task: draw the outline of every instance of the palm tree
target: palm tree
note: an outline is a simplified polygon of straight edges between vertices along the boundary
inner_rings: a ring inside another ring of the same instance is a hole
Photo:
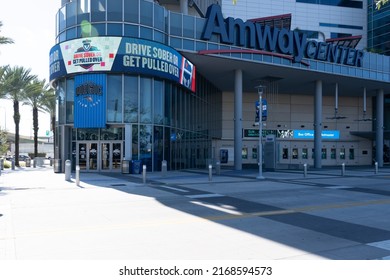
[[[5,36],[0,36],[0,44],[13,44],[14,42],[11,38],[3,37]],[[0,20],[0,30],[1,28],[3,25],[3,24]],[[0,31],[1,33],[1,29]]]
[[[55,128],[56,114],[55,116],[56,108],[56,99],[55,92],[53,88],[47,88],[47,90],[45,90],[44,95],[42,102],[42,110],[50,114],[50,124],[51,130],[53,133],[53,139],[55,139]]]
[[[379,9],[377,10],[381,9],[382,6],[388,3],[389,0],[375,0],[376,4],[376,9]]]
[[[31,69],[26,69],[23,67],[13,66],[15,67],[8,67],[4,73],[1,84],[2,84],[3,90],[6,93],[7,97],[13,101],[13,105],[14,113],[13,117],[15,125],[15,165],[19,167],[19,129],[20,119],[19,102],[25,99],[25,91],[26,87],[30,84],[32,80],[36,79],[36,75],[30,75]]]
[[[10,66],[0,66],[0,99],[2,99],[6,97],[6,93],[3,89],[3,78],[6,71],[6,69]]]
[[[45,96],[44,94],[49,86],[47,85],[45,80],[40,81],[36,77],[25,89],[25,100],[22,105],[28,105],[32,107],[33,117],[33,121],[34,143],[34,158],[38,156],[38,135],[39,125],[38,116],[38,112],[42,110],[43,102]]]

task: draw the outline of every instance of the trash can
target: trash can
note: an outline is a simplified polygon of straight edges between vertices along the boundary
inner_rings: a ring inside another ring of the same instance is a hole
[[[133,160],[132,163],[132,174],[141,174],[142,172],[142,161],[140,160]]]
[[[31,160],[32,159],[28,158],[26,159],[25,160],[25,166],[27,167],[31,167]]]
[[[129,174],[130,172],[130,161],[128,160],[122,160],[121,168],[122,174]]]

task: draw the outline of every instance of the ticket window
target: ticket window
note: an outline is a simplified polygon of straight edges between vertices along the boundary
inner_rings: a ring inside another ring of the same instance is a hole
[[[252,148],[252,159],[257,159],[258,158],[257,155],[257,148]]]
[[[354,160],[354,150],[355,149],[351,148],[349,150],[349,158],[350,160]]]
[[[282,158],[284,159],[288,159],[288,148],[283,148],[282,153]]]
[[[302,151],[302,159],[308,159],[308,149],[307,148],[303,148]]]
[[[242,159],[248,159],[248,148],[242,148]]]
[[[322,159],[327,159],[327,149],[326,148],[322,148],[321,155]]]
[[[345,148],[341,148],[340,151],[340,155],[339,153],[340,159],[345,159]]]
[[[331,150],[331,159],[336,159],[336,150],[337,149],[333,148]]]
[[[292,151],[292,158],[294,159],[298,159],[298,149],[297,148],[293,148]]]

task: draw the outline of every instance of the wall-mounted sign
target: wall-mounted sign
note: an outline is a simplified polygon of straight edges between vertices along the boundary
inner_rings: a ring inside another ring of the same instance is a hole
[[[67,41],[53,47],[50,52],[50,80],[74,73],[88,73],[100,71],[150,75],[174,81],[195,92],[195,66],[178,52],[174,49],[170,47],[156,42],[134,38],[106,37],[92,37]]]
[[[106,74],[84,74],[75,76],[75,81],[74,114],[75,115],[74,122],[74,128],[102,128],[106,127]]]
[[[294,130],[293,133],[293,138],[296,139],[314,139],[314,130]],[[338,131],[329,130],[325,130],[321,132],[321,138],[324,139],[339,139],[340,137],[340,132]]]
[[[272,28],[267,25],[263,26],[259,23],[254,22],[249,20],[245,22],[240,18],[235,19],[231,17],[224,19],[219,5],[214,4],[208,7],[206,16],[207,20],[202,35],[202,40],[210,40],[213,34],[219,35],[221,43],[234,45],[262,51],[268,51],[270,56],[276,53],[292,57],[294,62],[300,62],[305,57],[311,59],[326,61],[335,63],[361,67],[363,63],[364,52],[356,49],[325,42],[318,42],[314,40],[307,40],[306,34],[286,29]]]

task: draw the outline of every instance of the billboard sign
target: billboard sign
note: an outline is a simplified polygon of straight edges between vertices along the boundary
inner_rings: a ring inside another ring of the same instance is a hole
[[[174,81],[195,92],[195,76],[196,70],[194,65],[173,48],[159,43],[147,40],[135,38],[107,37],[91,37],[67,41],[53,47],[50,52],[50,80],[74,73],[111,72],[116,72],[134,74],[140,74],[154,76]]]

